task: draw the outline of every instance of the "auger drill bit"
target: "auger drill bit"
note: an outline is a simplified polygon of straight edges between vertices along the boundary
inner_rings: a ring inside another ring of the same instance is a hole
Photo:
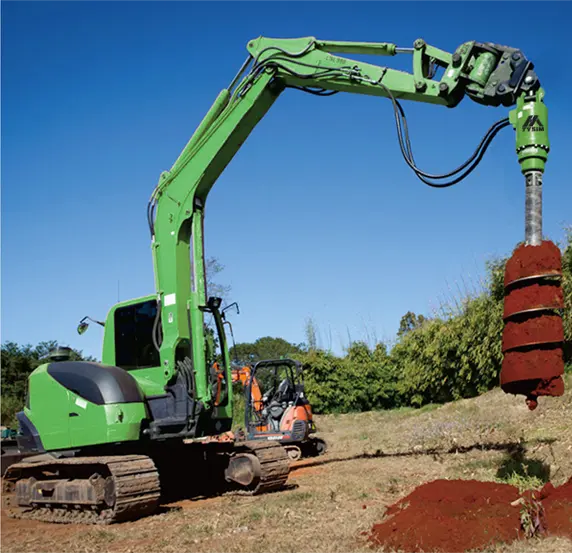
[[[544,92],[541,88],[536,91],[521,95],[518,99],[516,109],[510,113],[510,121],[516,131],[516,149],[522,172],[525,178],[525,241],[515,249],[506,265],[505,274],[504,325],[502,347],[504,357],[500,376],[501,388],[507,393],[526,395],[527,406],[532,410],[537,407],[538,396],[561,396],[564,391],[563,326],[561,312],[564,305],[561,285],[562,263],[560,250],[552,241],[542,239],[542,179],[549,149],[547,109],[543,102]]]

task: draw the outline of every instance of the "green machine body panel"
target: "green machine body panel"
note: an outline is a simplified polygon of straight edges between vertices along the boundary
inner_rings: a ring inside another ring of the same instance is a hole
[[[48,364],[37,367],[28,377],[28,400],[24,412],[37,429],[41,437],[44,448],[48,450],[64,449],[70,446],[69,425],[69,412],[70,402],[69,391],[48,375],[47,370]]]
[[[80,394],[72,385],[66,386],[57,372],[55,379],[50,372],[54,368],[66,367],[67,363],[42,364],[32,372],[29,378],[29,398],[24,413],[37,430],[41,438],[43,448],[47,450],[59,450],[80,447],[139,440],[142,421],[149,418],[141,395],[137,401],[97,404],[85,397],[91,394]],[[74,363],[81,368],[87,364],[81,363]]]

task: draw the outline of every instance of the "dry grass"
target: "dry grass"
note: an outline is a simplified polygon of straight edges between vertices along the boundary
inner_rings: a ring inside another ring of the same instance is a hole
[[[322,552],[369,551],[362,533],[382,519],[386,507],[421,483],[438,478],[468,478],[508,481],[521,487],[535,487],[550,479],[558,486],[572,476],[572,378],[568,376],[566,396],[542,400],[536,412],[529,412],[522,400],[496,390],[475,399],[458,401],[441,407],[318,417],[321,434],[331,443],[327,456],[298,463],[291,475],[292,489],[257,497],[232,495],[204,500],[187,500],[171,505],[161,514],[132,523],[107,527],[61,526],[2,518],[2,550],[6,552],[166,552],[274,552],[305,551]],[[499,546],[490,553],[552,552],[561,553],[572,551],[572,540],[549,538],[545,540]]]

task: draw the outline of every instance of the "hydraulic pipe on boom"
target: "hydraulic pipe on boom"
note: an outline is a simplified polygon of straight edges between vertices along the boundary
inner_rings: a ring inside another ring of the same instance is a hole
[[[119,303],[111,308],[105,321],[102,363],[59,361],[40,365],[29,376],[29,392],[24,409],[18,414],[20,450],[47,454],[9,466],[4,480],[16,488],[16,516],[63,522],[78,520],[88,523],[123,521],[154,513],[166,489],[212,480],[215,475],[254,494],[281,488],[288,478],[288,456],[278,442],[245,442],[218,443],[212,438],[229,431],[232,423],[232,374],[220,298],[207,297],[203,230],[206,200],[212,186],[252,131],[284,90],[294,89],[321,96],[346,92],[387,98],[392,103],[400,149],[406,163],[423,183],[436,188],[451,187],[468,176],[477,166],[497,132],[510,125],[515,128],[517,154],[526,183],[525,244],[507,265],[501,387],[508,393],[524,394],[532,409],[538,396],[563,394],[563,369],[560,300],[538,302],[523,309],[521,291],[532,282],[558,289],[561,270],[560,250],[542,238],[541,184],[549,147],[544,93],[533,66],[520,50],[492,43],[465,42],[451,54],[416,39],[413,48],[399,48],[395,44],[327,41],[312,38],[276,39],[260,37],[247,43],[248,57],[228,88],[220,94],[169,171],[162,173],[150,199],[147,211],[155,280],[155,294]],[[419,169],[414,159],[402,100],[406,100],[454,108],[466,97],[484,106],[516,107],[491,127],[466,162],[446,174],[432,174]],[[343,57],[337,54],[411,55],[413,64],[412,74]],[[541,337],[535,315],[539,310],[556,323],[550,340]],[[221,356],[214,356],[214,337],[205,325],[204,313],[213,315]],[[524,325],[533,343],[518,343],[520,325]],[[437,79],[436,67],[444,69]]]

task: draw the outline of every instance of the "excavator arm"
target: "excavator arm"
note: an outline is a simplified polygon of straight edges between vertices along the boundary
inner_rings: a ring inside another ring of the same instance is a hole
[[[548,151],[546,108],[543,103],[544,94],[532,64],[519,50],[489,43],[465,42],[452,54],[416,40],[413,48],[400,48],[390,43],[375,43],[322,41],[311,37],[295,39],[274,39],[261,37],[248,43],[248,58],[231,84],[222,91],[169,171],[162,173],[149,201],[148,218],[151,235],[157,294],[161,323],[155,342],[159,350],[165,383],[169,381],[181,363],[192,366],[197,397],[206,407],[212,406],[213,400],[205,358],[204,312],[211,312],[219,323],[217,300],[207,301],[204,256],[203,228],[206,200],[210,189],[257,124],[284,90],[290,88],[318,95],[328,95],[345,92],[389,98],[393,104],[400,145],[405,161],[422,181],[434,187],[444,187],[456,183],[472,171],[497,132],[511,123],[506,118],[493,125],[471,158],[456,170],[444,175],[433,175],[422,171],[415,165],[400,99],[454,108],[466,96],[484,106],[516,106],[509,119],[516,131],[517,151],[522,170],[527,176],[534,175],[534,199],[527,221],[527,240],[537,240],[541,232],[540,202],[541,178]],[[390,56],[411,55],[413,64],[412,73],[342,57],[337,54]],[[221,335],[221,351],[228,382],[232,381],[228,350]],[[231,416],[231,400],[226,406],[218,407],[220,417]],[[436,77],[438,68],[442,69],[441,78]]]

